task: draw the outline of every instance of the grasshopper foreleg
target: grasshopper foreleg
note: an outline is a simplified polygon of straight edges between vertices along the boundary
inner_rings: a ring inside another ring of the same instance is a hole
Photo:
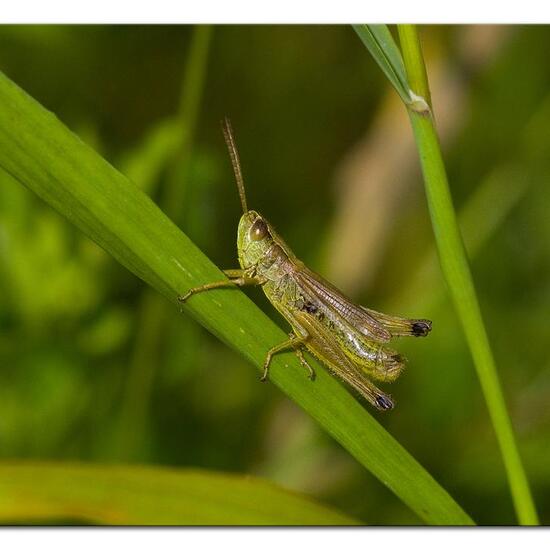
[[[192,288],[185,294],[177,298],[180,303],[185,303],[192,295],[214,289],[232,287],[238,286],[238,287],[262,284],[263,280],[257,277],[250,276],[246,270],[232,269],[223,271],[227,275],[228,279],[205,284]]]
[[[273,355],[288,349],[294,349],[302,365],[308,369],[309,373],[309,378],[313,381],[315,374],[313,368],[308,364],[300,347],[309,339],[309,334],[298,337],[293,333],[289,333],[289,339],[275,346],[268,351],[265,362],[264,363],[263,374],[260,380],[263,382],[267,380],[270,365]]]

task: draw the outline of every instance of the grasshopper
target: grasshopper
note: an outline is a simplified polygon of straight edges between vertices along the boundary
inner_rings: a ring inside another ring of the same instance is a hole
[[[310,379],[314,379],[315,373],[302,353],[304,348],[328,366],[330,371],[352,387],[377,409],[388,410],[394,407],[392,399],[373,384],[370,379],[386,382],[393,382],[405,367],[405,358],[385,344],[392,338],[402,336],[425,336],[431,331],[431,321],[423,319],[407,319],[384,314],[353,303],[331,284],[305,266],[295,255],[266,219],[254,210],[248,210],[240,161],[230,121],[227,117],[222,121],[223,134],[229,151],[243,212],[238,226],[237,245],[240,269],[223,270],[227,279],[192,288],[178,300],[183,303],[194,294],[217,288],[260,285],[268,299],[293,328],[288,339],[267,351],[261,380],[266,381],[272,357],[285,350],[294,350],[303,366],[308,370]]]

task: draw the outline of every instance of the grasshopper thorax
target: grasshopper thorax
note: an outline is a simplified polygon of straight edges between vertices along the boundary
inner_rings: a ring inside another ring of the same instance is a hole
[[[239,222],[237,242],[239,261],[242,268],[246,269],[258,264],[268,256],[274,242],[269,223],[260,215],[256,211],[250,210],[243,214]]]

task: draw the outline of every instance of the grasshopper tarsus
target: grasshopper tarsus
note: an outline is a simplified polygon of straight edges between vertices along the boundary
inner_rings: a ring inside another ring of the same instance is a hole
[[[178,302],[179,302],[182,304],[184,304],[193,293],[193,290],[195,289],[190,289],[187,293],[183,295],[179,295],[177,298]]]
[[[314,370],[309,364],[303,354],[303,352],[300,348],[296,348],[295,352],[299,359],[301,363],[308,371],[308,377],[311,381],[315,381],[316,374]]]
[[[211,283],[191,288],[183,295],[178,296],[177,300],[182,304],[186,303],[189,298],[193,295],[215,288],[226,286],[232,286],[232,283],[225,281],[218,281],[220,282]]]

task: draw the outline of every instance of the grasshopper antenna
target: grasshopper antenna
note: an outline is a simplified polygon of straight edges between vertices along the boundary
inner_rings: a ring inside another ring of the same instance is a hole
[[[221,123],[225,141],[228,149],[235,177],[241,202],[243,213],[247,213],[248,211],[242,173],[238,151],[235,142],[232,126],[229,118],[225,116]]]

